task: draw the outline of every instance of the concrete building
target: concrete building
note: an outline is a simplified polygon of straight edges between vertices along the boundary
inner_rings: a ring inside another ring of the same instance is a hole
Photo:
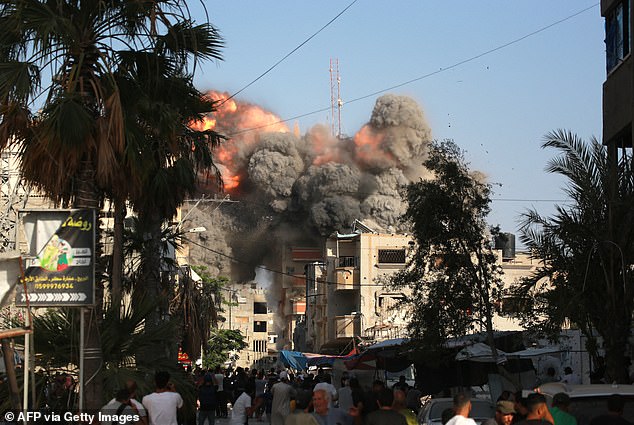
[[[403,309],[394,308],[404,296],[403,291],[393,290],[385,285],[389,276],[405,267],[407,256],[414,243],[409,235],[375,233],[357,221],[355,232],[350,234],[336,234],[327,239],[325,247],[325,261],[321,263],[312,263],[307,274],[308,289],[307,294],[309,301],[307,311],[307,339],[311,348],[316,351],[338,353],[345,349],[353,339],[359,337],[376,341],[405,336],[407,321]]]
[[[631,0],[601,0],[601,14],[606,20],[606,80],[603,85],[603,144],[610,147],[610,152],[616,157],[618,148],[632,148],[633,144],[632,122],[634,118],[634,74],[633,61],[631,53],[631,26],[633,15]]]
[[[504,257],[501,249],[496,251],[498,258],[498,263],[501,267],[503,272],[502,278],[503,284],[503,290],[508,294],[508,290],[522,279],[529,276],[537,269],[539,262],[531,258],[529,254],[525,252],[514,253],[512,257]],[[519,321],[514,315],[521,306],[513,297],[506,295],[500,300],[496,313],[493,318],[493,325],[495,330],[502,331],[520,331],[524,330]]]
[[[409,235],[375,233],[358,222],[354,233],[346,234],[336,234],[327,239],[325,246],[325,260],[309,263],[306,268],[306,297],[308,301],[306,309],[306,347],[301,348],[306,351],[338,353],[344,351],[353,338],[359,337],[369,341],[378,341],[406,336],[407,318],[406,309],[394,308],[405,295],[404,290],[396,290],[384,285],[392,274],[404,268],[410,251],[414,248],[413,239]],[[506,239],[495,247],[502,273],[503,287],[506,291],[521,279],[528,276],[536,270],[538,263],[527,253],[515,252],[514,235],[505,234]],[[496,301],[499,307],[493,321],[495,329],[502,331],[523,330],[519,321],[512,314],[520,307],[512,297],[508,296]]]
[[[278,306],[273,307],[278,312],[279,320],[285,327],[281,331],[285,349],[292,349],[298,351],[309,351],[305,345],[306,337],[306,328],[305,321],[307,292],[306,275],[309,264],[323,262],[323,248],[313,243],[288,243],[283,246],[280,257],[283,273],[277,276],[281,290]]]
[[[278,336],[275,332],[274,323],[274,313],[267,305],[266,294],[265,290],[254,284],[235,286],[227,289],[227,299],[231,301],[229,306],[225,306],[225,314],[226,321],[220,324],[220,328],[240,330],[248,347],[238,353],[239,358],[235,362],[235,366],[263,368],[267,369],[275,363],[277,355],[277,340]]]

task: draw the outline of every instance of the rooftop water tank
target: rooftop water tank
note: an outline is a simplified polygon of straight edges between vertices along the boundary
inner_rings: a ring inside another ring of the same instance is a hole
[[[499,233],[495,238],[495,250],[502,250],[502,259],[511,259],[515,258],[515,235],[511,233]]]

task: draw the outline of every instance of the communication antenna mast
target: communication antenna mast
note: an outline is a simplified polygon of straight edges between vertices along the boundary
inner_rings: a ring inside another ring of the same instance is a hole
[[[331,102],[331,134],[337,138],[341,138],[341,108],[343,104],[340,93],[341,77],[340,79],[339,68],[338,58],[330,59],[330,80]]]

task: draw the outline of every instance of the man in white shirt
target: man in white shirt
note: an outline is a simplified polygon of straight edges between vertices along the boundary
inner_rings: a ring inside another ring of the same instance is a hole
[[[146,407],[149,418],[149,425],[178,425],[177,416],[177,412],[183,405],[183,399],[175,390],[174,386],[169,382],[170,376],[168,372],[164,371],[160,371],[155,374],[156,391],[142,398],[142,404]]]
[[[473,419],[468,418],[471,410],[471,405],[470,396],[465,393],[459,393],[454,396],[453,401],[453,405],[455,416],[448,421],[446,425],[478,425]]]
[[[567,384],[573,385],[577,385],[581,384],[581,379],[578,375],[574,374],[572,369],[571,367],[567,367],[564,369],[565,373],[560,382],[569,383]]]
[[[233,405],[230,420],[230,425],[245,425],[248,423],[248,419],[259,406],[263,400],[260,398],[257,399],[255,404],[252,405],[252,396],[245,391],[243,391],[241,395],[238,397]]]

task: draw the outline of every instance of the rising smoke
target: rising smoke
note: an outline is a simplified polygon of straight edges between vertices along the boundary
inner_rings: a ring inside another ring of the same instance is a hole
[[[399,191],[405,184],[422,176],[424,171],[422,165],[427,146],[431,140],[431,131],[418,104],[412,98],[387,94],[378,99],[369,121],[352,137],[338,138],[331,136],[326,126],[317,125],[301,136],[293,133],[273,114],[251,104],[230,100],[223,102],[228,95],[210,91],[209,96],[220,101],[221,107],[199,128],[211,128],[230,137],[215,153],[222,172],[226,191],[238,202],[219,206],[211,205],[192,213],[192,219],[208,228],[208,233],[199,235],[211,249],[230,254],[225,257],[214,256],[197,249],[192,250],[192,261],[204,261],[211,266],[211,272],[229,275],[238,283],[253,280],[255,267],[260,264],[278,266],[281,245],[321,246],[325,237],[336,231],[347,232],[356,218],[376,231],[390,233],[406,230],[400,219],[406,208]],[[229,257],[240,258],[240,264],[230,264]]]

